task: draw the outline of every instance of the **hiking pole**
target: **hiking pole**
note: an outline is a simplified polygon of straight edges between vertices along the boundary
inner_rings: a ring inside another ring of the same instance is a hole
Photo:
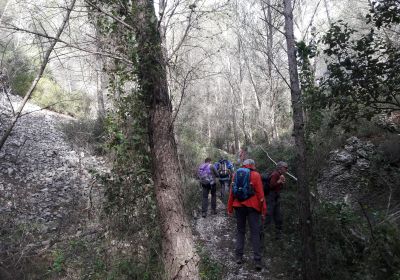
[[[269,155],[267,151],[265,151],[263,147],[259,146],[258,146],[267,156],[275,165],[277,165],[276,161],[273,160]],[[286,174],[296,181],[298,181],[298,180],[295,176],[288,172],[286,172]]]

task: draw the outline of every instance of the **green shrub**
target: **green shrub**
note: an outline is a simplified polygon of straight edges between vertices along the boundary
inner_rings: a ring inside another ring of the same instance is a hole
[[[58,127],[63,133],[68,141],[78,147],[84,148],[97,154],[104,154],[105,152],[104,144],[105,138],[105,133],[104,120],[100,119],[80,118],[81,119],[73,120],[62,124]]]
[[[341,280],[352,279],[395,279],[400,272],[400,233],[398,225],[383,221],[375,225],[370,225],[367,220],[354,210],[343,204],[338,204],[323,203],[316,208],[316,213],[317,221],[315,229],[316,234],[320,268],[323,279]]]
[[[19,50],[14,48],[12,42],[10,45],[6,44],[3,46],[8,46],[8,48],[4,48],[0,43],[0,51],[2,54],[2,63],[1,67],[4,67],[6,73],[9,79],[10,86],[13,93],[23,97],[26,93],[30,87],[36,75],[36,70],[38,66],[36,62],[32,59],[28,57],[24,53]]]
[[[90,99],[82,92],[78,91],[70,93],[61,88],[61,87],[52,77],[51,73],[47,70],[39,81],[35,89],[31,98],[32,101],[42,107],[47,107],[51,110],[76,117],[82,117],[88,115],[90,108]],[[0,49],[3,53],[3,66],[10,80],[10,86],[13,93],[23,97],[28,91],[37,74],[37,70],[39,67],[38,62],[30,58],[23,54],[18,50],[14,49],[5,49],[0,46]]]
[[[156,199],[151,174],[148,136],[147,121],[147,113],[143,108],[143,100],[140,92],[134,92],[122,97],[115,112],[104,120],[105,140],[104,147],[113,163],[113,167],[110,174],[97,176],[97,180],[104,188],[103,212],[101,217],[102,223],[107,225],[110,235],[115,240],[131,244],[128,252],[114,252],[113,261],[107,267],[107,277],[98,279],[161,279],[163,273],[159,251],[161,251],[161,234],[159,217],[156,205]]]
[[[378,150],[382,155],[383,159],[387,164],[400,166],[400,135],[396,134],[391,134],[386,135],[385,139],[379,144]]]
[[[29,89],[35,77],[34,73],[28,70],[28,71],[21,72],[17,72],[15,76],[12,79],[10,83],[11,88],[13,93],[23,97]]]
[[[58,250],[54,252],[53,257],[54,255],[54,260],[51,269],[51,271],[58,273],[62,272],[64,267],[65,257],[63,252],[59,250]]]
[[[188,216],[192,216],[197,209],[200,204],[201,206],[202,195],[201,197],[202,191],[202,189],[198,180],[192,177],[188,176],[184,176],[183,188],[184,208]]]
[[[223,269],[223,265],[212,259],[208,253],[203,249],[199,248],[198,251],[199,255],[201,259],[199,268],[200,278],[203,280],[218,280],[222,279],[223,274],[224,270]]]
[[[53,80],[48,77],[44,76],[40,79],[34,92],[31,100],[40,106],[46,107],[57,112],[70,115],[76,117],[83,117],[88,115],[90,108],[90,101],[84,93],[80,92],[74,92],[70,94],[64,90]]]
[[[248,153],[249,158],[255,159],[257,169],[260,171],[268,170],[269,172],[275,170],[275,164],[267,157],[266,151],[270,157],[277,162],[280,161],[286,161],[289,165],[289,169],[293,174],[292,170],[294,170],[294,163],[295,151],[293,146],[288,145],[283,142],[275,142],[270,145],[266,147],[261,148],[261,146],[250,147]]]

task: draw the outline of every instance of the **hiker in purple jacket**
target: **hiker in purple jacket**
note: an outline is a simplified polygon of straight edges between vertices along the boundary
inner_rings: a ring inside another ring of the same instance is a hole
[[[216,177],[218,177],[217,171],[211,163],[211,158],[206,158],[204,163],[199,166],[198,171],[198,178],[202,187],[202,216],[204,219],[207,215],[208,207],[208,200],[209,192],[211,192],[211,206],[213,214],[216,214]]]

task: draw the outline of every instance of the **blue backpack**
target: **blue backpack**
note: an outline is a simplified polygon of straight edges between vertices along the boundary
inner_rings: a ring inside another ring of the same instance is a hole
[[[246,200],[255,194],[253,188],[250,183],[250,176],[251,170],[247,168],[239,168],[236,172],[235,174],[234,183],[232,187],[232,192],[234,197],[240,201],[242,201]]]

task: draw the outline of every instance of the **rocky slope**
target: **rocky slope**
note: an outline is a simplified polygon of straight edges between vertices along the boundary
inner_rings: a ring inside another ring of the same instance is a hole
[[[74,149],[64,138],[59,126],[71,120],[72,118],[46,110],[42,110],[33,104],[28,104],[23,112],[24,116],[19,120],[0,153],[0,214],[2,225],[2,231],[0,235],[0,260],[4,261],[6,257],[11,258],[16,254],[34,254],[51,246],[59,240],[70,235],[81,234],[85,227],[90,209],[89,200],[93,180],[90,171],[103,172],[107,171],[107,165],[104,159],[88,154],[84,151]],[[2,136],[12,117],[12,105],[15,109],[22,99],[13,95],[10,101],[4,93],[0,93],[0,136]]]
[[[365,185],[366,183],[363,177],[369,174],[371,163],[371,158],[376,152],[374,145],[368,141],[363,141],[354,136],[346,140],[346,144],[343,148],[332,151],[329,155],[326,167],[322,170],[322,174],[319,179],[317,188],[319,193],[322,198],[328,201],[343,202],[350,203],[362,195],[365,190]]]

